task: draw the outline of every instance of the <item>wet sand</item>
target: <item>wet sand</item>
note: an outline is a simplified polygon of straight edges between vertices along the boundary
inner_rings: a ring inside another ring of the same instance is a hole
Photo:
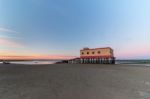
[[[117,65],[90,65],[92,64],[85,65],[81,65],[73,64],[75,65],[65,64],[42,65],[14,65],[12,64],[8,65],[4,65],[0,64],[0,99],[150,99],[150,67],[142,66]]]

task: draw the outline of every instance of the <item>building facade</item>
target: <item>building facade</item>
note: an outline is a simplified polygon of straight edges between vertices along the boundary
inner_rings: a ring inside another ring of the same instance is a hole
[[[78,58],[73,59],[69,60],[68,59],[68,63],[73,64],[79,64],[77,63],[84,64],[115,64],[115,60],[114,53],[113,49],[109,47],[104,47],[106,48],[96,48],[92,49],[88,48],[84,48],[80,50],[80,57]]]
[[[113,49],[109,47],[104,47],[106,48],[96,48],[92,49],[88,48],[84,48],[81,50],[80,51],[80,63],[83,64],[89,63],[104,64],[115,64],[115,59]]]

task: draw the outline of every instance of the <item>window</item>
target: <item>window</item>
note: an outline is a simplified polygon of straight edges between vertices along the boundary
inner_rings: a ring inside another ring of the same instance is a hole
[[[102,52],[98,51],[98,55],[99,54]]]
[[[84,55],[84,52],[82,52],[82,55]]]
[[[86,53],[89,54],[89,52]]]
[[[114,51],[110,50],[110,54],[113,54],[113,52]]]
[[[92,52],[93,55],[95,52]]]

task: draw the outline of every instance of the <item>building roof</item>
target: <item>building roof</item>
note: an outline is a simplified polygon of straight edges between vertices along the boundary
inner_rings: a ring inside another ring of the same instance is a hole
[[[105,47],[101,48],[95,48],[89,49],[91,48],[85,49],[81,49],[80,51],[88,50],[92,50],[101,49],[113,49],[110,47]]]

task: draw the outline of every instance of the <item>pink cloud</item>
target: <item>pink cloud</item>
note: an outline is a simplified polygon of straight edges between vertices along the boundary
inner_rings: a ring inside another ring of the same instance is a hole
[[[12,47],[23,47],[23,45],[15,41],[7,39],[1,38],[0,39],[0,44],[1,46]]]
[[[65,60],[75,58],[77,57],[71,56],[57,56],[59,55],[55,56],[54,55],[52,56],[41,55],[39,56],[40,55],[28,56],[18,56],[12,55],[14,56],[6,55],[1,55],[0,59],[4,59],[13,60],[26,60],[39,59],[56,59]],[[7,52],[7,54],[8,54],[8,53]]]

